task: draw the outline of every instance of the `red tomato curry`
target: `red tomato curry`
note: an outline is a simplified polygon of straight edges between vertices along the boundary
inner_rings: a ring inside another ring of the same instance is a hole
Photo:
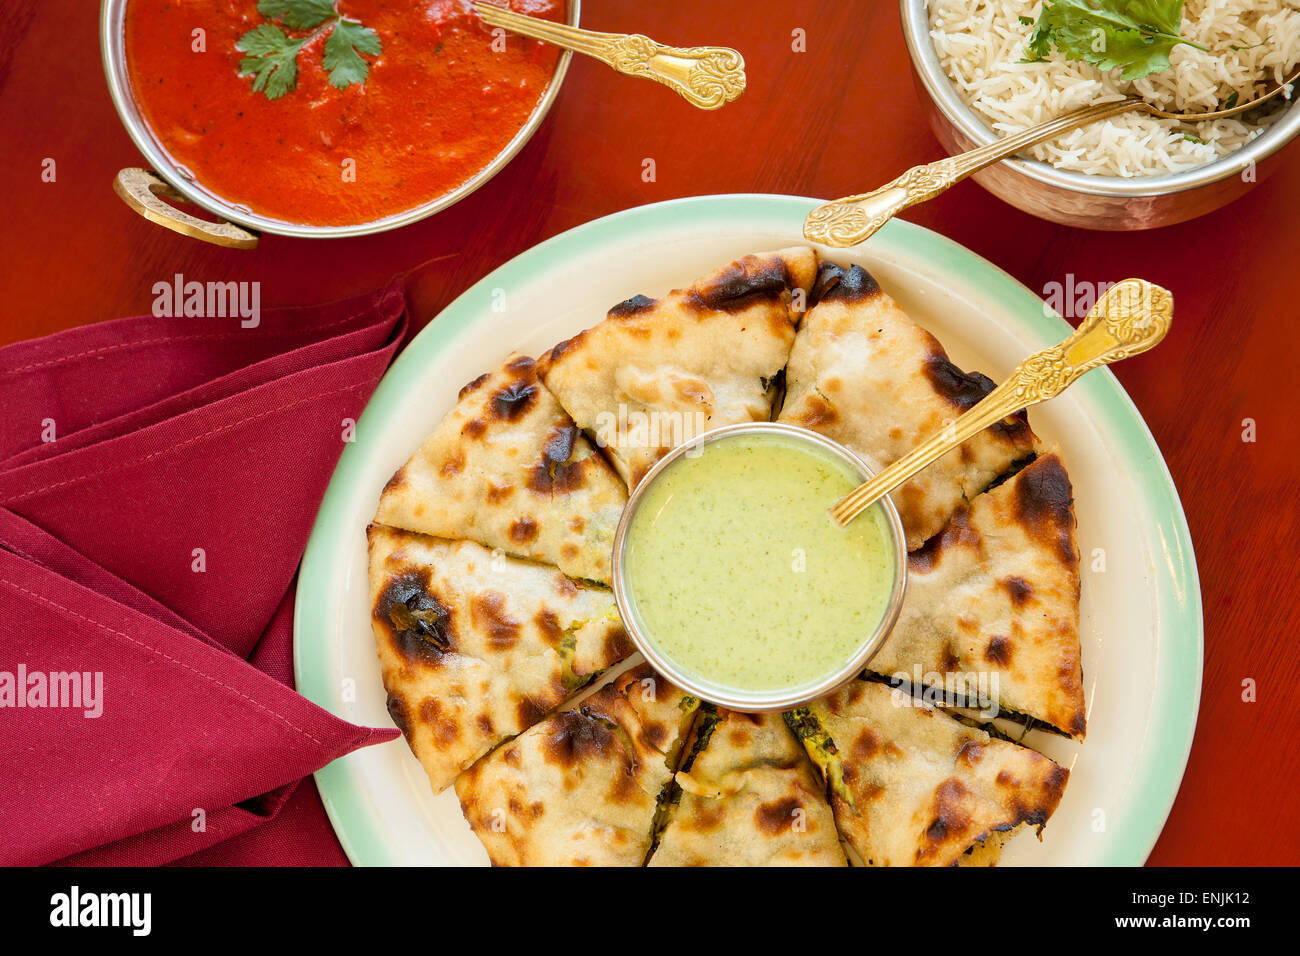
[[[551,81],[559,53],[557,48],[509,33],[497,41],[464,0],[337,0],[336,12],[374,31],[383,47],[378,55],[364,57],[370,68],[364,81],[336,89],[324,64],[326,35],[311,35],[296,53],[296,86],[274,100],[253,89],[254,77],[239,72],[247,53],[235,48],[242,37],[269,20],[258,12],[258,0],[129,0],[125,21],[126,61],[139,110],[161,146],[209,192],[267,217],[290,223],[332,226],[364,224],[420,206],[461,186],[491,162],[527,121]],[[515,11],[559,21],[564,16],[565,0],[510,0]],[[307,38],[313,31],[273,24],[287,35]]]

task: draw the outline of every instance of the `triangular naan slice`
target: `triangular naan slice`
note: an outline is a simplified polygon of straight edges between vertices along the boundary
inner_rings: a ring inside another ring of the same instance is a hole
[[[485,757],[456,781],[456,790],[466,817],[495,865],[566,866],[640,866],[650,849],[656,818],[669,789],[682,747],[699,703],[643,665],[620,676],[573,709],[554,715]]]
[[[878,866],[995,864],[1003,842],[1024,825],[1041,829],[1059,804],[1069,771],[1035,751],[989,735],[884,684],[857,680],[843,689],[786,715],[828,783],[838,831],[863,864]]]
[[[532,358],[514,355],[502,366],[463,387],[458,402],[410,460],[391,478],[382,495],[375,520],[381,524],[451,539],[466,539],[519,556],[555,565],[568,575],[608,583],[613,535],[627,498],[623,483],[580,432],[549,391],[539,382]]]
[[[751,714],[721,710],[701,714],[692,732],[692,743],[676,777],[675,799],[649,866],[847,866],[823,785],[799,742],[779,714]]]
[[[632,653],[633,648],[618,616],[611,591],[573,580],[551,567],[511,558],[468,541],[450,541],[374,525],[369,528],[371,609],[389,712],[426,770],[435,793],[444,789],[458,774],[498,742],[533,725],[601,671]]]
[[[1055,449],[992,490],[959,507],[949,524],[921,549],[909,555],[907,587],[899,621],[869,666],[872,671],[962,695],[972,707],[991,700],[997,707],[1046,722],[1066,734],[1082,739],[1086,729],[1079,632],[1080,581],[1071,482]]]
[[[786,372],[787,396],[778,420],[811,428],[844,444],[877,470],[892,463],[973,406],[995,386],[980,373],[967,373],[953,365],[935,337],[912,321],[861,266],[846,269],[824,262],[809,298],[812,305],[798,332]],[[891,494],[905,528],[908,550],[915,549],[944,526],[962,500],[973,498],[1009,469],[1012,463],[1031,454],[1036,444],[1023,411],[966,441]]]
[[[630,488],[667,452],[705,430],[724,425],[770,419],[777,377],[787,361],[801,314],[790,307],[796,289],[801,303],[816,273],[816,254],[809,248],[796,248],[747,256],[659,300],[639,295],[612,308],[603,322],[554,347],[537,362],[542,379],[575,421],[605,447]]]

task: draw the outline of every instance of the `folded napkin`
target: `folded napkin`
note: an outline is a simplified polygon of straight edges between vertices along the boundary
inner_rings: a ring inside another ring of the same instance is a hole
[[[249,329],[238,318],[140,317],[89,326],[0,349],[0,795],[0,864],[152,864],[168,862],[342,862],[307,774],[359,747],[391,739],[397,732],[354,727],[312,704],[292,690],[292,611],[296,570],[328,479],[355,422],[406,331],[406,304],[401,285],[321,308],[268,311]]]

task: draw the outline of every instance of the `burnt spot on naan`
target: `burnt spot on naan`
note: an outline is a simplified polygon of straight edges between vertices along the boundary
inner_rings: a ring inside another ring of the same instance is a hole
[[[461,733],[461,727],[452,715],[445,714],[443,705],[437,697],[427,697],[420,704],[418,712],[419,723],[430,730],[435,742],[443,747],[448,747],[457,742]]]
[[[507,482],[500,485],[489,479],[486,494],[486,499],[489,504],[499,504],[509,498],[515,487],[512,483]]]
[[[538,375],[544,378],[551,368],[569,352],[576,348],[588,335],[590,330],[583,330],[574,336],[557,344],[541,357],[536,364],[536,370]]]
[[[871,760],[880,750],[879,739],[870,728],[863,727],[853,741],[850,750],[850,757],[854,760],[864,762]]]
[[[751,733],[743,727],[733,727],[728,730],[727,738],[730,745],[736,749],[743,749],[747,747],[751,744]]]
[[[463,453],[458,449],[454,454],[448,457],[444,460],[439,468],[440,474],[448,478],[453,477],[459,474],[464,470],[465,460]]]
[[[621,660],[631,655],[636,649],[624,627],[619,623],[611,626],[606,633],[603,640],[603,648],[604,660],[613,661]]]
[[[726,819],[726,810],[720,801],[698,801],[689,816],[684,815],[677,818],[677,825],[690,832],[709,833],[716,831],[722,827]]]
[[[847,269],[832,262],[822,262],[819,266],[816,277],[809,295],[809,307],[824,301],[835,301],[847,303],[861,302],[880,294],[882,290],[872,275],[860,266],[854,265]]]
[[[791,417],[791,421],[801,426],[815,430],[822,429],[835,423],[839,418],[837,411],[824,396],[817,391],[812,391],[803,397],[796,412]]]
[[[517,725],[521,727],[529,727],[541,720],[551,707],[526,695],[519,700],[516,706]]]
[[[510,524],[509,536],[512,541],[519,544],[527,544],[537,539],[539,532],[538,523],[529,516],[522,516]]]
[[[385,485],[381,494],[387,494],[395,491],[405,485],[407,481],[406,470],[405,464],[395,472]]]
[[[543,495],[567,494],[582,488],[586,480],[584,461],[571,461],[579,431],[573,424],[562,424],[555,427],[543,443],[542,455],[531,471],[529,479],[529,489]]]
[[[474,595],[470,602],[470,613],[473,624],[487,635],[489,647],[495,650],[508,650],[518,642],[521,634],[521,623],[509,615],[506,609],[506,598],[502,593],[494,590],[487,590]]]
[[[979,741],[969,738],[964,738],[959,746],[956,756],[956,763],[963,764],[972,768],[976,766],[984,756],[985,748]]]
[[[547,761],[563,768],[572,768],[588,760],[601,757],[616,750],[619,745],[612,730],[600,721],[579,711],[567,711],[557,715],[549,722],[542,744],[542,754]]]
[[[929,336],[930,350],[924,365],[924,372],[934,391],[952,406],[957,414],[965,413],[995,389],[996,383],[982,373],[964,371],[950,361],[943,349],[933,336]],[[989,430],[1002,436],[1012,443],[1028,442],[1030,436],[1027,411],[1023,409],[1013,415],[993,425]]]
[[[440,663],[444,653],[455,649],[455,626],[452,607],[438,599],[431,589],[428,569],[412,569],[392,578],[377,598],[372,613],[373,618],[391,629],[394,649],[409,662]]]
[[[476,417],[466,422],[461,431],[462,437],[472,440],[476,440],[482,437],[486,433],[488,425],[484,419]]]
[[[755,822],[759,831],[769,836],[777,836],[789,830],[794,824],[796,811],[802,810],[802,805],[798,799],[791,797],[787,797],[759,805],[755,811]]]
[[[947,550],[959,547],[966,547],[977,549],[982,546],[982,538],[978,531],[971,525],[969,505],[963,504],[957,508],[949,522],[942,531],[928,539],[921,547],[908,554],[908,573],[922,574],[931,572],[941,563],[943,555]]]
[[[950,777],[939,784],[935,792],[929,822],[924,832],[921,843],[916,852],[917,863],[936,857],[947,845],[962,839],[971,829],[970,802],[971,792],[958,778]]]
[[[1006,668],[1010,666],[1013,654],[1013,646],[1011,641],[1007,636],[995,635],[990,640],[984,652],[984,656],[986,660],[1002,668]]]
[[[491,412],[498,420],[514,422],[525,416],[538,399],[539,387],[534,377],[514,380],[505,384],[492,395],[489,407]]]
[[[763,300],[778,300],[794,287],[787,263],[778,255],[762,256],[750,255],[736,261],[697,283],[684,295],[684,304],[699,311],[712,311],[739,312]]]
[[[411,728],[408,711],[405,702],[399,697],[388,693],[386,704],[387,711],[394,724],[402,732],[403,736],[409,740],[411,735]]]
[[[463,386],[458,393],[458,400],[462,400],[485,384],[491,377],[490,373],[484,373]]]
[[[642,723],[639,736],[643,742],[660,752],[664,752],[669,741],[671,730],[664,722],[647,720]]]
[[[1059,802],[1069,778],[1069,771],[1064,767],[1053,763],[1049,772],[1037,789],[1037,798],[1031,807],[1018,800],[1013,801],[1014,816],[1012,826],[1026,824],[1041,828],[1047,821]],[[1049,758],[1041,757],[1043,761]]]
[[[1058,457],[1054,454],[1039,458],[1022,470],[1016,478],[1014,497],[1014,513],[1017,521],[1031,538],[1054,550],[1062,562],[1069,568],[1077,568],[1077,556],[1072,538],[1074,525],[1072,484]]]
[[[624,318],[641,314],[653,309],[656,304],[656,300],[644,295],[638,294],[615,305],[608,312],[609,318]]]
[[[558,647],[564,635],[564,629],[557,614],[549,608],[543,608],[534,618],[539,631],[548,644],[554,647]]]
[[[1010,576],[999,581],[1000,586],[1006,591],[1015,607],[1023,607],[1033,594],[1033,587],[1020,576]]]

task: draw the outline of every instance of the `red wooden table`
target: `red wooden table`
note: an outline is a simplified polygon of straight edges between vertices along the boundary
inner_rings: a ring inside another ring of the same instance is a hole
[[[727,0],[687,3],[590,0],[583,25],[609,31],[643,31],[672,44],[726,43],[743,51],[750,85],[742,100],[716,113],[700,113],[660,87],[616,76],[592,61],[575,60],[552,115],[511,165],[480,191],[447,212],[394,233],[327,242],[266,237],[255,252],[225,251],[174,235],[139,218],[111,193],[114,172],[140,162],[110,103],[99,62],[96,5],[88,0],[5,0],[0,37],[0,164],[6,175],[4,255],[0,269],[0,344],[151,309],[153,283],[179,272],[194,280],[261,280],[264,305],[311,304],[378,287],[393,275],[433,259],[416,281],[417,326],[486,272],[548,236],[625,207],[701,193],[766,192],[833,197],[869,188],[940,152],[918,109],[893,1]],[[1187,511],[1204,591],[1206,654],[1199,726],[1182,789],[1151,862],[1161,864],[1296,863],[1300,858],[1300,712],[1288,696],[1300,683],[1300,578],[1293,545],[1300,537],[1300,391],[1290,379],[1300,354],[1300,264],[1296,262],[1295,214],[1300,208],[1300,146],[1270,179],[1231,207],[1195,222],[1150,232],[1106,234],[1059,227],[1022,214],[968,182],[907,216],[977,251],[1040,293],[1049,282],[1142,276],[1173,289],[1179,307],[1175,329],[1161,348],[1116,370],[1163,450]],[[1257,442],[1242,442],[1243,419],[1256,421]],[[57,161],[56,182],[41,181],[46,157]],[[641,180],[645,158],[656,160],[656,182]],[[795,29],[806,31],[806,53],[791,50]],[[1241,700],[1247,677],[1258,686],[1256,702]]]

